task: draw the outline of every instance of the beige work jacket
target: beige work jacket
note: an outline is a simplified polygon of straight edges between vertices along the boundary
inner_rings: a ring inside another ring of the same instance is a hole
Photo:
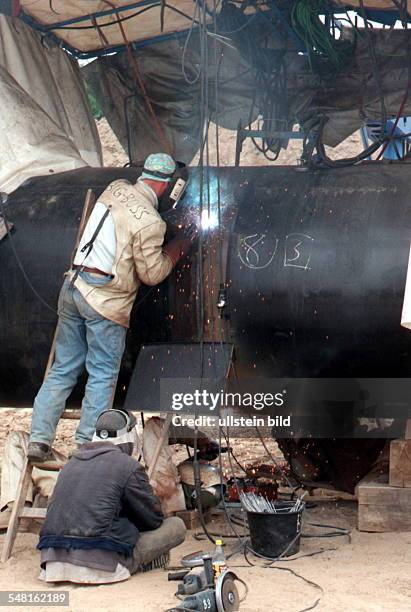
[[[115,226],[116,240],[116,252],[112,272],[114,278],[107,284],[102,287],[92,287],[78,276],[74,284],[91,307],[103,316],[125,327],[129,326],[130,313],[140,284],[155,285],[163,281],[169,274],[173,267],[172,261],[162,250],[167,225],[161,218],[157,210],[157,198],[153,191],[141,181],[133,184],[123,179],[111,183],[97,200],[109,207]],[[74,273],[70,272],[68,276],[72,277]]]

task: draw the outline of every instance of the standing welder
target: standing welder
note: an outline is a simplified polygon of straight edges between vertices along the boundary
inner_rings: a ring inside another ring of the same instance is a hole
[[[54,363],[34,402],[28,457],[31,461],[44,461],[49,453],[59,419],[64,410],[66,402],[85,366],[88,376],[82,406],[81,417],[76,433],[76,443],[81,444],[92,438],[98,415],[110,407],[124,349],[126,332],[133,303],[141,283],[155,285],[162,282],[169,274],[179,259],[188,253],[196,237],[196,228],[183,229],[179,235],[164,246],[166,226],[159,213],[174,205],[184,189],[185,177],[179,176],[175,161],[166,153],[151,154],[145,161],[142,175],[134,185],[124,179],[112,182],[98,199],[83,233],[74,261],[73,269],[68,272],[59,297],[58,310],[59,318]]]

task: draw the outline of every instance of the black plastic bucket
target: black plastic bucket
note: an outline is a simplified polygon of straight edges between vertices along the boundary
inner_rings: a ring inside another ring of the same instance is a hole
[[[279,510],[278,514],[265,513],[247,512],[251,544],[251,548],[257,553],[270,558],[277,558],[281,556],[290,556],[296,554],[300,548],[300,543],[302,516],[304,506],[297,511],[293,511],[294,501],[286,502],[275,502],[275,508]]]

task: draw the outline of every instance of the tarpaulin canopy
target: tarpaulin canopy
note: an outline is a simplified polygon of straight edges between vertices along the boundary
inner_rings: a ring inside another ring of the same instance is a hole
[[[395,2],[391,0],[350,0],[346,2],[342,0],[332,0],[331,4],[336,6],[337,10],[340,6],[344,10],[351,9],[357,12],[362,16],[373,21],[384,24],[393,25],[399,18],[403,21],[410,21],[409,16],[411,12],[411,0],[404,2]]]
[[[324,143],[334,147],[362,126],[366,118],[378,121],[381,116],[381,90],[387,115],[395,116],[401,106],[404,115],[411,114],[411,97],[406,94],[410,85],[406,30],[385,31],[381,29],[370,33],[376,52],[380,82],[375,79],[375,67],[370,56],[368,37],[358,37],[354,54],[336,77],[321,78],[314,74],[305,57],[295,52],[295,48],[272,35],[271,46],[279,45],[275,51],[286,66],[287,76],[285,81],[283,114],[278,119],[280,125],[291,126],[296,123],[303,125],[322,115],[328,118],[323,134]],[[200,124],[200,84],[196,77],[199,60],[198,40],[194,35],[186,46],[183,41],[167,41],[151,45],[137,51],[143,81],[158,118],[179,159],[189,163],[199,148],[201,130],[205,127]],[[132,160],[142,159],[145,155],[158,149],[158,139],[146,112],[144,95],[133,77],[133,71],[125,52],[96,60],[82,70],[95,93],[110,124]],[[208,102],[211,119],[225,128],[236,129],[239,120],[246,126],[260,111],[261,94],[270,81],[271,75],[266,73],[266,85],[263,80],[258,88],[255,83],[255,58],[247,53],[248,45],[238,50],[223,46],[218,46],[217,55],[223,57],[218,73],[218,99],[216,103],[216,72],[214,62],[210,61],[208,68],[209,97]],[[257,40],[259,30],[251,28],[240,33],[243,40],[248,36]],[[182,64],[187,74],[184,78]]]
[[[50,33],[62,40],[68,48],[85,53],[92,51],[111,49],[124,45],[126,41],[149,41],[158,37],[188,29],[196,18],[196,3],[191,0],[141,0],[133,2],[128,0],[65,0],[21,0],[20,4],[22,12],[21,17],[42,31]]]
[[[151,45],[138,51],[139,67],[147,93],[159,122],[171,147],[171,151],[181,162],[190,163],[200,147],[200,135],[205,126],[201,124],[201,81],[199,77],[200,52],[198,36],[194,33],[186,46],[183,40],[171,40]],[[133,68],[126,53],[99,58],[82,69],[87,81],[95,93],[103,112],[111,125],[123,147],[134,161],[143,159],[148,154],[159,150],[159,139],[148,114],[144,94],[135,80]],[[252,110],[255,84],[250,66],[235,48],[217,44],[218,65],[211,58],[208,67],[208,81],[209,91],[208,110],[213,121],[228,129],[235,130],[241,120],[244,126],[257,117],[258,109]],[[210,55],[214,55],[214,45],[209,50]]]
[[[116,50],[123,46],[126,41],[144,45],[166,39],[169,35],[185,31],[199,20],[199,3],[192,0],[88,0],[12,0],[0,0],[0,11],[10,14],[17,14],[31,26],[64,44],[65,48],[80,57],[104,52],[108,49]],[[390,0],[350,0],[346,2],[339,0],[331,0],[326,8],[331,11],[333,5],[336,11],[348,8],[361,12],[363,7],[372,18],[390,23],[398,17],[398,7]],[[292,2],[287,3],[270,0],[263,0],[256,5],[260,11],[268,10],[284,17],[292,6]],[[210,20],[215,7],[221,8],[221,4],[210,0],[205,0],[208,10]],[[245,13],[252,14],[256,11],[252,2],[245,2],[242,7]],[[408,12],[410,12],[411,0],[408,0]]]
[[[1,103],[0,124],[0,191],[11,192],[28,178],[72,169],[88,165],[98,166],[102,164],[100,143],[94,120],[91,114],[78,63],[53,43],[43,44],[39,35],[19,20],[0,15],[0,99]]]

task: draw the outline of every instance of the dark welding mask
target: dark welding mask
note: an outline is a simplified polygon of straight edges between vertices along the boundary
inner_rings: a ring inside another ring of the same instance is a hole
[[[95,432],[91,442],[109,442],[122,448],[127,454],[131,455],[134,449],[139,448],[139,440],[136,428],[136,420],[133,414],[123,409],[116,409],[112,408],[101,413],[97,419]]]
[[[175,209],[179,202],[181,202],[185,194],[189,179],[187,166],[182,162],[176,161],[176,168],[174,173],[167,183],[167,187],[159,202],[159,210],[163,213]]]
[[[174,209],[183,198],[185,194],[189,179],[187,166],[183,162],[175,161],[167,155],[163,154],[152,154],[143,162],[140,161],[130,164],[131,167],[144,167],[140,179],[149,179],[167,182],[167,188],[159,200],[159,212],[165,213]],[[164,158],[170,161],[175,168],[173,173],[166,172],[163,168],[159,169]]]

